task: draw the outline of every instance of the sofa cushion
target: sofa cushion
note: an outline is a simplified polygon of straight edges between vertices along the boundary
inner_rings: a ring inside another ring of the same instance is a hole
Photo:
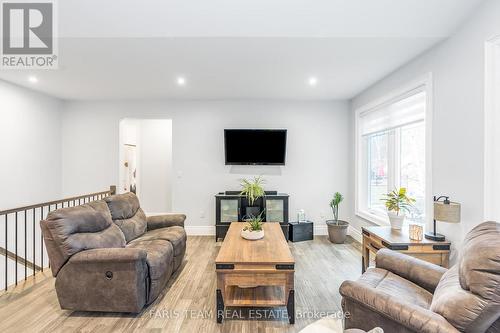
[[[125,246],[125,239],[123,234],[117,226],[113,224],[106,203],[100,200],[83,205],[74,207],[63,208],[53,211],[48,214],[46,219],[40,222],[41,227],[46,246],[51,263],[52,274],[56,276],[61,268],[71,256],[80,251],[99,248],[116,248]]]
[[[462,288],[489,300],[500,302],[500,223],[492,222],[485,222],[475,227],[469,232],[464,240],[459,261],[459,280]]]
[[[173,248],[171,243],[165,240],[158,239],[156,240],[143,240],[137,239],[126,245],[126,248],[135,248],[145,250],[147,254],[146,261],[149,269],[150,285],[150,289],[148,299],[148,304],[156,299],[168,281],[173,271]]]
[[[138,198],[135,194],[130,192],[128,193],[110,196],[103,199],[106,201],[114,223],[120,228],[125,236],[126,241],[128,242],[144,234],[147,228],[146,216],[140,206]]]
[[[458,266],[454,266],[444,274],[435,292],[431,306],[431,310],[441,315],[449,321],[454,326],[459,330],[468,332],[467,328],[476,320],[478,319],[479,315],[487,303],[476,295],[461,288],[458,275]]]
[[[175,256],[183,255],[185,251],[186,245],[186,239],[187,237],[184,228],[177,226],[173,226],[171,227],[163,228],[152,230],[147,232],[143,235],[136,239],[137,241],[142,240],[151,240],[160,239],[169,241],[173,245],[174,255]]]
[[[438,333],[458,333],[458,331],[440,315],[428,309],[431,295],[428,291],[384,269],[376,268],[368,268],[361,278],[356,281],[344,281],[338,290],[343,297],[342,305],[344,312],[349,314],[345,319],[345,328],[360,328],[368,331],[376,326],[381,327],[387,332]]]
[[[388,295],[396,297],[406,302],[411,303],[426,309],[429,309],[432,299],[432,294],[423,288],[395,274],[384,269],[376,268],[370,268],[357,280],[360,282]]]
[[[434,294],[431,310],[440,314],[461,331],[470,332],[485,332],[500,316],[500,224],[493,222],[485,222],[472,229],[466,236],[458,263],[443,275]]]
[[[127,219],[133,217],[136,213],[140,206],[139,200],[135,194],[131,192],[126,193],[114,195],[107,197],[104,199],[108,205],[113,220]]]

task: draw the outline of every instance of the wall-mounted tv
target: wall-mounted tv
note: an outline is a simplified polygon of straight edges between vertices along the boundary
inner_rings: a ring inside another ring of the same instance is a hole
[[[281,129],[224,129],[225,151],[225,165],[285,165],[286,152],[287,130]]]

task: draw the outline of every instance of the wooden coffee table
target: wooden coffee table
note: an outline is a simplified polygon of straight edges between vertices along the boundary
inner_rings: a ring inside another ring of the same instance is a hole
[[[263,239],[252,241],[242,238],[240,232],[247,223],[239,222],[232,222],[216,259],[217,286],[216,295],[217,322],[221,323],[224,317],[225,306],[238,307],[277,307],[286,306],[290,324],[294,324],[295,319],[294,298],[294,266],[295,262],[284,236],[279,223],[266,222],[262,225],[265,235]]]

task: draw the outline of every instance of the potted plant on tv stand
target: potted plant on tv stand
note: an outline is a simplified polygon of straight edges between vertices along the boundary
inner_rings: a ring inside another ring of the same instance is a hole
[[[245,215],[249,218],[255,217],[261,214],[261,206],[254,206],[255,202],[260,198],[265,195],[264,187],[263,189],[264,179],[260,176],[253,178],[253,180],[242,179],[240,186],[243,188],[239,195],[245,196],[248,202],[248,206],[246,208]]]
[[[330,242],[338,244],[344,243],[347,235],[347,230],[349,223],[346,221],[340,220],[338,219],[339,209],[340,204],[344,199],[341,193],[336,192],[330,202],[330,206],[332,210],[334,218],[333,220],[327,220],[326,222],[328,229],[328,234]]]
[[[401,229],[405,218],[405,212],[410,212],[410,208],[412,207],[416,200],[413,198],[406,196],[407,189],[403,187],[398,190],[396,189],[389,193],[384,195],[385,196],[381,200],[385,202],[385,204],[392,229]]]

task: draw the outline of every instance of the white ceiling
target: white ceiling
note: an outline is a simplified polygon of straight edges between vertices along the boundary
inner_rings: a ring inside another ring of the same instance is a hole
[[[450,35],[483,0],[274,0],[231,1],[215,0],[135,1],[129,0],[66,0],[58,2],[59,36],[59,69],[50,71],[0,70],[0,78],[65,99],[144,99],[149,98],[216,99],[257,98],[288,99],[344,99],[352,97],[408,61]],[[179,75],[186,76],[187,84],[183,87],[176,86],[175,79]],[[307,86],[307,79],[312,76],[319,78],[316,87]],[[31,74],[39,78],[36,84],[29,83],[27,79]]]

